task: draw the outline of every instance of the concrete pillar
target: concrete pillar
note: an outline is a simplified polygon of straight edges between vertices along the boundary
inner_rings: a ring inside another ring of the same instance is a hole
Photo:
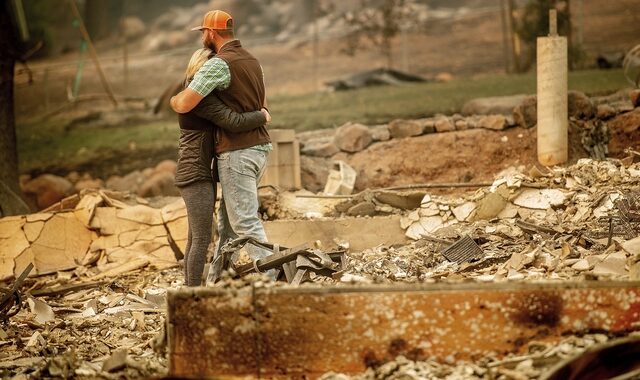
[[[549,166],[565,163],[568,159],[568,74],[567,39],[557,35],[557,18],[555,10],[550,10],[550,32],[549,36],[537,39],[537,146],[538,160],[542,165]]]

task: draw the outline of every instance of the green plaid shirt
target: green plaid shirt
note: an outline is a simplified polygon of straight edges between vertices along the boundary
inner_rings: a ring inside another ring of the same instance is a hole
[[[205,97],[215,90],[224,90],[229,87],[231,80],[231,74],[227,63],[222,59],[214,57],[208,60],[199,70],[195,75],[188,87],[200,95]]]
[[[215,57],[208,60],[199,70],[194,76],[188,87],[200,95],[205,97],[215,90],[224,90],[229,87],[231,80],[231,74],[228,65],[224,60]],[[271,143],[257,145],[251,148],[262,151],[271,151],[273,148]]]

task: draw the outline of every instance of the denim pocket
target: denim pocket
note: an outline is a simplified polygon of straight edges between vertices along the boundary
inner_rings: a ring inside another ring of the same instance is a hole
[[[252,149],[245,149],[231,152],[230,151],[229,168],[238,174],[249,176],[255,178],[257,178],[262,171],[266,161],[266,152]]]

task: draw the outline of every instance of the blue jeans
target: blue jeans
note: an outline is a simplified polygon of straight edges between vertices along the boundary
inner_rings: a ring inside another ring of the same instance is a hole
[[[219,240],[216,249],[216,257],[220,254],[221,247],[227,242],[241,236],[248,236],[267,243],[266,233],[258,215],[259,202],[257,188],[266,166],[268,152],[255,148],[244,149],[221,153],[218,159],[218,168],[222,192],[218,221]],[[272,253],[249,244],[245,247],[251,259],[255,261]],[[270,271],[266,273],[274,278],[276,271]]]

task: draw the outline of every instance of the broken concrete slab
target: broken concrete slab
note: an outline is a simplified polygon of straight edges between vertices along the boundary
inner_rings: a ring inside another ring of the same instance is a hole
[[[477,206],[475,216],[475,220],[488,220],[494,218],[500,214],[507,204],[507,200],[497,193],[492,192],[485,195],[482,199],[477,202]]]
[[[622,244],[622,248],[627,252],[633,256],[636,256],[640,257],[640,237],[637,237],[630,240],[626,241]]]
[[[155,209],[148,206],[142,205],[135,205],[127,208],[116,211],[116,217],[122,220],[126,220],[138,223],[150,225],[162,225],[163,223],[162,214],[161,210]]]
[[[418,240],[422,238],[431,234],[444,226],[444,222],[441,216],[428,216],[426,217],[422,217],[416,222],[415,222],[409,226],[406,232],[406,236],[414,240]]]
[[[35,316],[34,320],[40,324],[44,324],[51,321],[55,319],[55,315],[53,309],[46,303],[38,299],[30,297],[26,300],[29,306],[32,314],[36,315]]]
[[[518,206],[534,209],[544,210],[553,207],[557,207],[563,205],[571,194],[558,189],[524,189],[513,201],[513,203]]]
[[[625,269],[627,259],[625,252],[615,252],[602,259],[602,261],[597,262],[591,272],[595,275],[602,276],[614,275],[615,276],[624,276],[629,274],[626,268]]]
[[[102,371],[107,372],[114,372],[125,367],[127,364],[127,349],[118,349],[113,352],[111,356],[104,361],[102,367]]]
[[[376,214],[376,209],[375,205],[371,202],[367,201],[363,201],[349,208],[346,213],[349,216],[372,216]]]
[[[354,218],[342,218],[330,220],[301,220],[269,221],[263,222],[269,242],[276,243],[282,246],[291,247],[314,241],[320,241],[323,247],[332,247],[336,245],[335,241],[349,241],[351,251],[358,251],[382,245],[406,244],[408,240],[400,226],[400,216],[390,216],[388,217]]]
[[[456,219],[461,222],[468,220],[472,213],[476,209],[477,205],[473,202],[466,202],[462,204],[453,208],[452,212]]]
[[[92,232],[83,225],[75,216],[72,212],[55,214],[51,219],[47,221],[38,238],[31,246],[34,256],[35,273],[40,274],[52,273],[57,271],[75,268],[83,259],[89,248],[92,238]]]
[[[420,207],[422,199],[425,195],[425,192],[417,191],[401,193],[400,192],[384,191],[380,191],[375,193],[375,199],[380,202],[391,206],[395,208],[406,210],[412,210]]]

